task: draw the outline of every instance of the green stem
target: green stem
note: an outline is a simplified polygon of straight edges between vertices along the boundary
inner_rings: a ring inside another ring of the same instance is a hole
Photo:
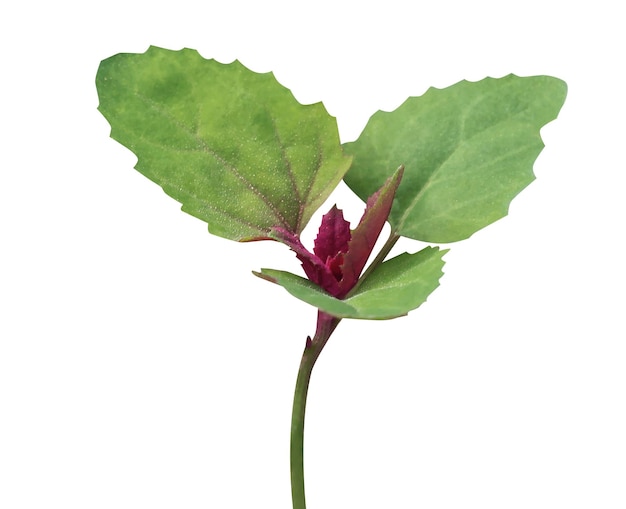
[[[291,478],[293,509],[306,509],[304,482],[303,455],[304,429],[306,402],[311,373],[316,361],[330,336],[341,320],[320,311],[318,315],[317,330],[313,339],[307,338],[298,374],[294,396],[291,427]]]
[[[307,395],[310,379],[314,365],[325,345],[341,319],[334,317],[318,310],[317,330],[313,339],[308,337],[298,373],[293,404],[291,428],[291,449],[290,453],[291,465],[291,478],[293,509],[306,509],[303,460],[304,425]],[[400,236],[392,232],[386,243],[368,268],[360,278],[354,289],[377,267],[382,263],[398,240]]]

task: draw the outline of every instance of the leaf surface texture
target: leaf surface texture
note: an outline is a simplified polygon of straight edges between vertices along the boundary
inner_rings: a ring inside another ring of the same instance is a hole
[[[281,227],[298,235],[313,214],[339,183],[350,165],[350,157],[344,156],[339,140],[335,119],[329,115],[321,103],[301,105],[286,88],[279,84],[271,73],[261,74],[251,71],[237,61],[227,64],[205,59],[194,50],[173,51],[152,47],[143,54],[118,54],[102,62],[97,73],[97,87],[100,101],[99,109],[111,124],[111,136],[135,153],[138,158],[136,169],[162,187],[166,193],[180,202],[184,211],[207,222],[212,233],[230,239],[240,241],[266,238],[271,227]]]

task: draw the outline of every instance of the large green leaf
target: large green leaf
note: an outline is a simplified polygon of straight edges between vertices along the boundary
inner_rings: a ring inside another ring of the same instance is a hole
[[[350,164],[350,158],[343,155],[334,118],[329,115],[321,103],[305,106],[298,103],[289,90],[279,84],[271,73],[261,74],[250,71],[237,61],[227,65],[204,59],[194,50],[173,51],[152,47],[144,54],[119,54],[102,61],[97,76],[100,110],[112,126],[111,136],[134,152],[138,156],[137,170],[163,187],[165,192],[183,204],[183,210],[207,222],[212,233],[234,240],[252,240],[266,237],[271,227],[282,227],[296,234],[300,233],[312,215],[339,183]]]
[[[500,79],[487,78],[478,82],[463,81],[445,89],[430,88],[423,96],[410,98],[394,111],[374,113],[358,141],[345,144],[346,152],[354,156],[353,164],[344,181],[363,199],[376,190],[377,186],[401,164],[405,166],[403,181],[398,189],[389,222],[396,233],[414,239],[431,242],[451,242],[464,239],[483,227],[506,215],[511,200],[534,179],[532,166],[543,146],[539,131],[542,126],[556,118],[566,96],[566,84],[561,80],[547,76],[521,77],[510,75]]]
[[[386,261],[376,268],[347,298],[340,300],[332,296],[310,281],[299,276],[287,272],[270,269],[262,269],[259,276],[279,284],[295,297],[327,313],[340,318],[373,319],[389,319],[404,315],[420,306],[438,286],[444,263],[441,257],[448,251],[433,247],[428,247],[414,254],[405,253]]]

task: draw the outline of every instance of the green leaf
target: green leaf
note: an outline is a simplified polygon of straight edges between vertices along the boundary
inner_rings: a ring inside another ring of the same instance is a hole
[[[119,54],[105,60],[100,65],[96,81],[100,102],[99,109],[112,126],[111,136],[134,152],[138,158],[136,169],[163,187],[166,193],[182,203],[184,211],[207,222],[212,233],[237,241],[266,238],[271,227],[281,227],[299,235],[311,216],[335,188],[349,167],[351,158],[344,155],[339,140],[335,119],[329,115],[321,103],[306,106],[298,103],[289,90],[279,84],[271,73],[261,74],[250,71],[237,61],[227,65],[204,59],[194,50],[173,51],[152,47],[142,54]]]
[[[442,257],[448,251],[433,247],[428,247],[414,254],[404,253],[383,263],[372,272],[347,298],[340,300],[327,293],[310,281],[299,276],[287,272],[270,269],[262,269],[260,273],[255,274],[283,286],[289,293],[301,300],[327,313],[340,318],[373,319],[389,319],[404,315],[420,306],[438,286],[444,264]]]
[[[405,166],[403,181],[397,192],[390,218],[391,226],[397,234],[428,242],[452,242],[464,239],[507,214],[510,201],[535,178],[531,167],[544,145],[538,132],[542,126],[555,119],[565,99],[567,86],[563,81],[548,76],[520,77],[510,75],[500,79],[487,78],[477,82],[463,81],[445,89],[430,88],[423,96],[410,98],[394,111],[374,113],[358,140],[344,145],[346,152],[354,156],[353,165],[344,180],[362,200],[376,190],[377,186],[401,164]]]

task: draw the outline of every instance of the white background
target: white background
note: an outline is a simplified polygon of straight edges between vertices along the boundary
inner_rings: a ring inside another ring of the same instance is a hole
[[[313,372],[306,429],[306,477],[309,509],[626,508],[626,327],[624,323],[625,117],[623,17],[613,2],[571,3],[546,1],[506,2],[377,2],[374,8],[358,2],[205,2],[10,3],[1,13],[0,348],[0,507],[4,509],[290,508],[288,444],[292,392],[304,338],[314,330],[315,310],[250,274],[262,266],[297,271],[297,262],[285,248],[274,243],[239,244],[208,235],[204,223],[179,211],[179,205],[136,171],[134,155],[108,137],[110,127],[96,109],[95,73],[101,60],[119,52],[144,52],[150,44],[175,49],[190,47],[224,63],[237,59],[257,72],[271,71],[304,103],[322,101],[337,121],[343,142],[355,139],[374,111],[395,108],[409,95],[487,76],[550,74],[568,81],[569,95],[559,118],[541,131],[546,145],[535,166],[538,179],[513,202],[509,216],[451,248],[441,285],[424,306],[404,318],[388,322],[342,322]],[[343,187],[333,197],[354,221],[363,206]],[[422,246],[409,241],[398,248],[414,251]]]

